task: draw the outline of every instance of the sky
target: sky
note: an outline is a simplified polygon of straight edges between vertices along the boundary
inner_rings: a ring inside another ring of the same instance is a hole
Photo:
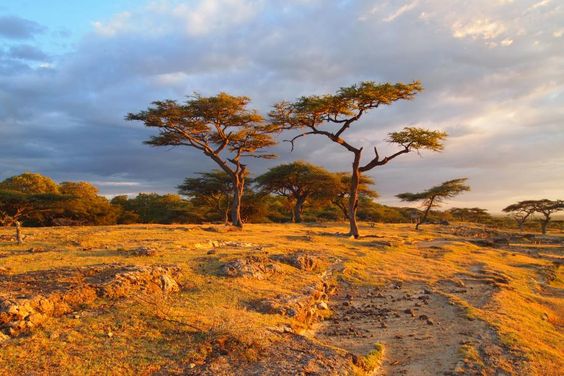
[[[496,213],[509,204],[522,199],[564,199],[564,2],[555,0],[449,0],[356,1],[352,0],[203,0],[181,1],[84,0],[79,2],[59,0],[0,0],[0,179],[30,171],[48,175],[58,181],[91,181],[106,195],[174,192],[184,177],[216,168],[212,161],[188,148],[153,148],[141,143],[155,131],[123,119],[127,113],[143,110],[154,100],[171,99],[183,101],[190,94],[214,95],[221,91],[252,97],[252,106],[265,115],[274,103],[306,95],[331,93],[360,81],[393,82],[421,81],[425,89],[412,100],[376,109],[345,133],[345,139],[369,151],[376,145],[382,155],[396,150],[385,142],[386,134],[410,125],[449,132],[444,152],[409,153],[369,172],[384,204],[399,205],[395,193],[419,191],[453,178],[468,177],[472,190],[448,202],[446,207],[482,207]],[[352,160],[350,152],[318,135],[300,139],[292,153],[284,133],[274,150],[280,157],[274,161],[249,160],[251,174],[258,175],[274,165],[302,159],[336,171],[349,171]]]

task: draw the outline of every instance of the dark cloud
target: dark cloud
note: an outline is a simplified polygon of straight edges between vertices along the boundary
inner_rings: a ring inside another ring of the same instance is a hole
[[[36,47],[30,45],[22,44],[11,46],[8,50],[7,56],[17,59],[29,60],[34,61],[44,61],[48,60],[48,56],[40,49]]]
[[[25,19],[20,17],[14,16],[0,16],[0,37],[19,40],[32,38],[32,37],[45,31],[46,29],[45,27],[33,21]]]
[[[529,3],[516,1],[510,6],[485,0],[478,3],[432,1],[405,2],[404,8],[396,2],[248,1],[216,1],[216,8],[197,1],[190,6],[172,2],[156,2],[97,23],[72,52],[56,57],[45,57],[35,46],[15,54],[16,45],[6,49],[0,58],[0,179],[27,170],[39,171],[60,180],[90,180],[98,182],[104,194],[144,191],[172,192],[184,176],[216,167],[211,162],[191,149],[151,148],[141,143],[152,133],[141,125],[123,121],[125,114],[143,109],[154,99],[180,99],[196,90],[207,96],[222,90],[253,97],[253,105],[265,114],[273,102],[302,95],[327,93],[360,80],[397,81],[422,80],[426,89],[413,100],[376,110],[347,133],[346,138],[370,151],[376,144],[383,154],[395,151],[385,140],[387,133],[407,125],[446,130],[451,134],[444,153],[411,154],[369,173],[375,177],[384,202],[394,202],[393,195],[399,192],[423,189],[447,179],[467,175],[474,190],[461,198],[460,204],[483,201],[485,206],[497,211],[510,200],[528,195],[554,195],[564,185],[562,120],[564,116],[564,35],[559,36],[562,9],[550,5],[525,16]],[[274,150],[281,156],[278,161],[251,161],[251,168],[255,175],[280,162],[303,158],[337,171],[350,169],[351,155],[341,147],[317,136],[300,140],[292,154],[288,143],[281,142]],[[42,65],[26,63],[19,59],[49,61]]]

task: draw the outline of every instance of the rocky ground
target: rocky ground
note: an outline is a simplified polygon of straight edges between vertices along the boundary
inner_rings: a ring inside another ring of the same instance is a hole
[[[522,235],[462,226],[441,226],[417,233],[406,227],[387,227],[357,240],[348,239],[330,227],[271,226],[254,227],[246,233],[232,232],[221,226],[197,227],[144,227],[82,228],[77,234],[54,228],[48,235],[38,230],[30,235],[33,243],[21,248],[8,241],[0,244],[0,373],[8,375],[63,374],[247,375],[363,375],[556,375],[561,370],[563,293],[561,264],[564,250],[562,236]]]

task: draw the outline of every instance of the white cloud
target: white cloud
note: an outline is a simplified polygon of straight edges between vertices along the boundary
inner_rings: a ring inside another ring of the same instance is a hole
[[[412,1],[407,3],[403,5],[394,12],[388,16],[383,19],[384,22],[391,22],[407,12],[408,12],[413,9],[418,5],[418,0],[414,0]]]
[[[408,155],[372,172],[385,201],[399,191],[416,190],[459,175],[470,176],[473,188],[467,199],[496,210],[513,199],[530,195],[552,195],[564,185],[562,120],[564,116],[564,51],[561,47],[563,8],[552,2],[528,12],[529,1],[453,1],[433,0],[372,2],[367,0],[330,2],[318,0],[220,0],[183,2],[158,0],[98,22],[72,53],[52,58],[48,69],[0,58],[0,179],[27,169],[48,174],[59,180],[87,180],[97,182],[105,195],[133,191],[173,191],[184,176],[215,167],[204,157],[185,149],[149,148],[141,143],[153,131],[123,120],[124,114],[144,109],[151,101],[165,98],[180,99],[196,90],[207,96],[223,90],[252,97],[254,106],[265,114],[273,102],[305,95],[326,93],[361,80],[396,81],[422,80],[426,90],[411,101],[380,108],[345,135],[369,150],[376,144],[384,154],[394,149],[382,141],[388,132],[409,124],[448,130],[451,136],[443,154]],[[278,145],[279,161],[250,161],[249,166],[255,174],[279,162],[302,158],[335,170],[347,170],[350,165],[350,154],[320,138],[308,138],[299,143],[291,155],[287,144]]]
[[[106,37],[110,37],[115,35],[128,29],[132,21],[131,14],[130,12],[123,12],[114,16],[110,21],[106,22],[97,21],[93,22],[93,26],[96,33]]]
[[[452,30],[454,38],[465,38],[469,37],[475,39],[481,39],[488,40],[496,38],[506,31],[505,25],[499,21],[493,21],[486,18],[476,20],[466,23],[458,22],[452,25]]]

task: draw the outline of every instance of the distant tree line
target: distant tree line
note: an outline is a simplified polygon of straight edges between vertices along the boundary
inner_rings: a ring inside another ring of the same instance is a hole
[[[374,153],[364,161],[364,146],[343,136],[372,110],[403,100],[410,100],[423,89],[420,82],[389,84],[366,81],[337,90],[334,94],[304,96],[293,101],[282,101],[275,104],[266,118],[250,107],[250,98],[222,93],[207,97],[195,93],[182,103],[171,100],[155,101],[145,110],[127,115],[125,120],[138,121],[157,131],[146,143],[153,146],[185,146],[196,150],[213,161],[218,169],[186,178],[178,187],[178,194],[139,193],[136,197],[116,196],[110,200],[98,194],[96,187],[86,182],[63,182],[59,184],[40,174],[26,173],[0,181],[0,224],[15,227],[18,243],[23,241],[21,226],[100,225],[139,223],[188,223],[221,222],[242,228],[245,222],[349,221],[349,236],[359,238],[357,220],[377,222],[412,222],[418,227],[424,223],[443,223],[453,220],[492,224],[500,221],[479,208],[456,208],[442,213],[436,209],[444,201],[470,189],[465,178],[453,179],[419,193],[401,193],[396,196],[405,202],[421,202],[421,209],[389,207],[374,202],[378,195],[371,187],[374,182],[366,173],[407,153],[427,151],[442,152],[447,134],[441,131],[410,127],[388,133],[384,141],[392,146],[392,151],[384,157],[376,146],[370,146]],[[289,142],[293,151],[296,141],[308,136],[320,136],[351,153],[352,171],[335,173],[303,161],[294,162],[273,167],[262,175],[253,178],[247,161],[256,158],[271,159],[277,156],[265,150],[276,144],[275,135],[284,131],[291,133]],[[530,217],[541,216],[541,231],[546,232],[553,214],[562,209],[562,201],[539,200],[521,202],[504,209],[513,215],[520,229]]]
[[[89,182],[63,182],[58,184],[48,177],[34,173],[26,173],[0,181],[0,225],[15,227],[17,242],[23,242],[21,226],[61,226],[135,224],[178,224],[231,223],[232,182],[228,174],[220,170],[198,173],[196,177],[187,177],[178,187],[178,194],[141,193],[134,197],[123,195],[115,196],[110,200],[100,195],[96,187]],[[254,179],[246,176],[244,194],[239,216],[243,222],[269,223],[348,221],[347,200],[350,193],[348,189],[349,174],[339,172],[335,173],[303,161],[275,166]],[[529,200],[508,206],[504,211],[512,214],[513,223],[506,218],[492,216],[483,208],[454,208],[444,211],[436,210],[442,201],[469,189],[464,178],[451,180],[419,193],[404,193],[396,195],[403,200],[411,202],[422,201],[421,209],[381,205],[373,200],[379,195],[371,186],[375,183],[371,178],[363,176],[359,185],[359,208],[357,216],[361,221],[387,223],[415,223],[417,228],[424,223],[444,224],[451,221],[466,222],[502,227],[518,226],[522,231],[525,227],[525,222],[536,216],[540,219],[542,233],[546,232],[554,213],[564,209],[563,201]]]

